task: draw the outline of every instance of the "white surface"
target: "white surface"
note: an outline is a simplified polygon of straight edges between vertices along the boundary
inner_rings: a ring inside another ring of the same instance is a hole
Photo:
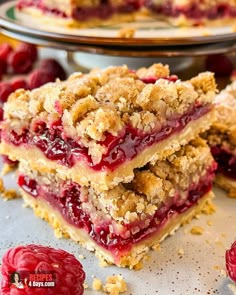
[[[22,207],[23,201],[21,200],[4,201],[0,198],[0,226],[1,230],[0,247],[0,258],[8,248],[21,244],[36,243],[64,249],[74,254],[79,258],[79,254],[84,255],[85,259],[81,260],[87,275],[86,283],[91,287],[85,291],[86,295],[98,294],[91,289],[92,275],[104,280],[108,275],[115,274],[122,274],[128,285],[128,292],[124,293],[126,295],[152,295],[156,294],[167,295],[171,294],[178,295],[203,295],[212,294],[229,295],[233,294],[227,286],[231,283],[228,279],[223,277],[220,270],[225,268],[225,250],[235,240],[236,226],[236,217],[235,213],[236,203],[236,199],[228,199],[221,190],[215,189],[216,195],[215,203],[217,206],[217,212],[212,216],[201,215],[200,219],[196,220],[182,228],[173,236],[168,238],[162,243],[161,250],[157,252],[150,252],[151,258],[140,271],[134,271],[112,267],[103,268],[99,267],[97,258],[92,254],[77,244],[70,240],[58,240],[54,235],[53,231],[49,225],[40,219],[35,217],[31,209]],[[203,235],[199,236],[190,235],[189,231],[193,225],[203,226],[204,230]],[[4,179],[8,187],[16,187],[14,175],[9,175]],[[184,255],[181,257],[177,254],[180,248],[184,248]],[[207,221],[212,221],[212,226],[207,225]]]

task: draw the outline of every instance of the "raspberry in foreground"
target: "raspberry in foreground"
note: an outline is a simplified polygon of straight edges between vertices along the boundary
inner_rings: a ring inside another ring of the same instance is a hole
[[[231,279],[232,281],[236,282],[236,240],[232,245],[230,249],[226,251],[226,267],[228,275]]]
[[[54,294],[61,295],[67,294],[74,295],[82,295],[84,291],[83,285],[85,278],[85,273],[80,262],[71,254],[63,250],[57,250],[52,248],[39,245],[29,245],[25,246],[18,246],[7,251],[3,257],[1,270],[2,276],[0,295],[8,295],[12,294],[21,295],[56,295]],[[52,277],[55,284],[53,287],[46,287],[46,285],[38,287],[36,283],[39,283],[43,281],[43,277],[47,277],[47,281],[51,281]]]

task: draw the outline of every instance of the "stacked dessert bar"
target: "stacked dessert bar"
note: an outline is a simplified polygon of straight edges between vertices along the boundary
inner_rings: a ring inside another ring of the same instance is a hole
[[[176,25],[200,25],[206,22],[217,20],[220,26],[224,22],[233,21],[236,15],[236,5],[235,0],[228,1],[224,0],[205,0],[201,1],[197,0],[118,0],[112,0],[107,1],[101,0],[92,0],[80,1],[68,0],[64,1],[46,0],[18,0],[17,5],[18,11],[26,12],[32,15],[56,24],[65,24],[74,26],[85,27],[97,25],[114,24],[124,21],[133,21],[141,14],[149,14],[158,19],[165,19]]]
[[[143,68],[134,72],[125,66],[108,68],[104,70],[93,70],[89,74],[75,73],[67,81],[51,83],[33,91],[19,90],[10,96],[4,108],[4,120],[1,124],[1,139],[0,152],[20,162],[18,183],[25,201],[35,209],[36,214],[50,222],[53,226],[96,253],[101,258],[116,265],[133,267],[139,263],[150,248],[155,246],[187,220],[197,214],[212,196],[211,187],[216,165],[204,140],[198,138],[199,133],[206,131],[215,119],[213,104],[216,88],[213,74],[208,72],[200,74],[188,81],[181,81],[175,75],[170,75],[168,66],[157,64],[147,68]]]
[[[218,164],[217,174],[214,182],[227,191],[231,197],[236,197],[236,82],[234,82],[230,85],[229,85],[217,95],[215,99],[217,119],[209,130],[204,134],[204,138],[206,138],[211,148],[212,154]]]

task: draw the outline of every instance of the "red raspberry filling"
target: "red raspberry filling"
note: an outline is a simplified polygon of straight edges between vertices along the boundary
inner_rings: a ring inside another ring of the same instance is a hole
[[[63,295],[67,294],[74,295],[82,295],[84,291],[83,285],[85,278],[85,273],[80,262],[75,257],[75,256],[63,250],[58,250],[48,247],[37,245],[28,245],[26,246],[18,246],[7,251],[3,257],[1,268],[2,279],[1,284],[1,294],[4,295],[14,294],[31,295],[46,295],[44,294],[53,295]],[[30,281],[31,275],[38,275],[47,274],[52,276],[55,281],[55,286],[50,288],[42,287],[32,287]],[[11,280],[12,275],[16,272],[18,273],[18,280],[20,277],[20,283],[24,285],[22,289],[17,289]]]
[[[69,182],[65,183],[61,188],[59,193],[55,194],[52,188],[39,185],[36,180],[32,179],[24,175],[20,175],[18,179],[19,186],[27,193],[36,198],[41,198],[47,201],[55,210],[59,211],[66,221],[77,228],[83,228],[97,244],[112,252],[114,256],[119,256],[130,250],[133,245],[149,237],[153,234],[158,232],[174,215],[182,213],[192,206],[204,195],[209,192],[212,186],[212,181],[214,177],[215,164],[214,163],[203,178],[196,184],[191,184],[188,193],[188,197],[184,204],[178,205],[178,196],[165,203],[156,211],[154,215],[149,217],[151,220],[149,226],[144,228],[140,223],[141,230],[135,234],[131,233],[129,238],[125,238],[110,231],[109,224],[100,225],[96,225],[91,222],[90,217],[82,208],[80,198],[80,187],[77,183]],[[131,223],[123,225],[129,230],[133,227],[137,227],[138,225],[136,221],[134,225]]]
[[[218,164],[218,168],[217,171],[228,177],[233,179],[236,180],[236,158],[231,152],[221,148],[222,147],[215,146],[213,147],[211,147],[211,152],[215,160]]]
[[[172,5],[172,1],[168,1],[164,4],[159,5],[155,5],[152,0],[146,0],[146,6],[150,9],[159,14],[163,14],[164,15],[173,17],[177,17],[181,15],[185,15],[186,17],[191,19],[200,20],[204,18],[213,19],[221,18],[226,17],[235,17],[236,15],[236,11],[235,7],[231,7],[231,5],[227,3],[223,4],[217,4],[214,8],[206,9],[203,10],[198,3],[194,1],[194,3],[189,5],[183,6]]]
[[[232,245],[230,249],[226,251],[226,256],[225,254],[226,262],[226,267],[228,275],[235,283],[236,281],[236,240]]]
[[[73,18],[79,21],[85,21],[90,18],[96,18],[105,19],[110,17],[116,13],[127,13],[132,12],[137,10],[141,7],[142,1],[140,0],[126,0],[126,4],[122,4],[118,6],[113,6],[107,1],[101,1],[96,7],[84,6],[74,8],[72,15]],[[20,10],[26,7],[36,7],[42,11],[47,14],[54,14],[55,16],[64,17],[64,18],[69,17],[64,12],[54,8],[52,9],[48,7],[44,4],[42,0],[38,0],[30,1],[22,0],[18,2],[17,6]]]
[[[113,170],[126,161],[132,159],[140,153],[146,148],[165,139],[171,135],[180,131],[190,122],[199,118],[211,110],[209,105],[203,106],[196,106],[187,113],[178,118],[171,119],[159,132],[143,133],[143,131],[128,126],[121,132],[120,136],[114,136],[110,134],[107,134],[106,138],[101,144],[107,148],[107,153],[103,155],[103,156],[99,164],[93,164],[91,156],[88,153],[88,149],[81,144],[81,143],[69,138],[65,139],[62,139],[62,127],[55,124],[54,128],[48,129],[45,123],[40,123],[38,129],[33,136],[28,130],[23,130],[20,135],[13,131],[8,136],[4,131],[1,135],[3,139],[17,146],[21,145],[21,144],[38,147],[49,160],[58,161],[64,166],[71,167],[78,161],[84,160],[90,168],[99,171],[106,169]]]

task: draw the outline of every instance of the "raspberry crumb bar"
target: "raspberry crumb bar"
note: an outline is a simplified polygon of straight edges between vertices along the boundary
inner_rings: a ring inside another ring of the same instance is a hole
[[[216,105],[217,121],[212,125],[211,129],[206,132],[203,137],[207,139],[210,146],[213,156],[218,164],[218,168],[215,183],[227,191],[231,197],[236,197],[236,82],[234,82],[230,85],[229,85],[217,95],[215,101]]]
[[[102,190],[108,190],[122,182],[127,183],[133,179],[135,169],[164,158],[172,154],[193,139],[201,132],[205,131],[215,119],[213,106],[212,102],[216,91],[216,86],[213,74],[208,72],[202,73],[188,81],[181,81],[175,75],[170,75],[169,68],[160,64],[156,64],[148,68],[142,68],[135,72],[130,70],[125,66],[108,68],[104,70],[93,70],[89,74],[75,73],[67,81],[51,83],[32,91],[24,90],[19,90],[10,96],[4,107],[4,120],[1,124],[1,137],[0,152],[10,157],[10,160],[27,161],[33,169],[50,173],[56,171],[60,178],[72,180],[82,186],[89,186]]]
[[[157,161],[154,165],[149,164],[141,169],[135,170],[133,181],[127,184],[121,183],[112,189],[105,191],[99,191],[91,187],[83,187],[71,180],[62,180],[57,173],[47,173],[33,170],[27,162],[22,161],[20,165],[18,183],[25,201],[29,205],[35,210],[36,215],[46,220],[56,229],[77,241],[90,250],[95,251],[97,256],[108,262],[121,266],[135,267],[146,255],[149,249],[156,246],[167,236],[172,233],[182,224],[200,212],[212,196],[211,188],[216,165],[211,155],[209,148],[204,140],[197,138],[164,160]]]
[[[57,1],[53,0],[17,0],[17,7],[18,11],[28,13],[36,17],[40,17],[42,20],[47,21],[53,24],[59,24],[71,26],[87,27],[97,25],[101,25],[119,23],[122,21],[131,21],[135,19],[135,15],[141,6],[141,0],[121,0],[117,1],[109,0],[111,1],[95,0],[82,0],[78,1],[70,0],[61,0]]]
[[[177,25],[200,25],[204,24],[208,22],[213,23],[213,22],[219,25],[222,25],[222,23],[232,22],[236,15],[236,4],[235,0],[230,1],[222,0],[205,0],[201,1],[197,0],[158,0],[145,0],[146,6],[153,15],[160,19],[161,18],[169,20],[172,24]]]

